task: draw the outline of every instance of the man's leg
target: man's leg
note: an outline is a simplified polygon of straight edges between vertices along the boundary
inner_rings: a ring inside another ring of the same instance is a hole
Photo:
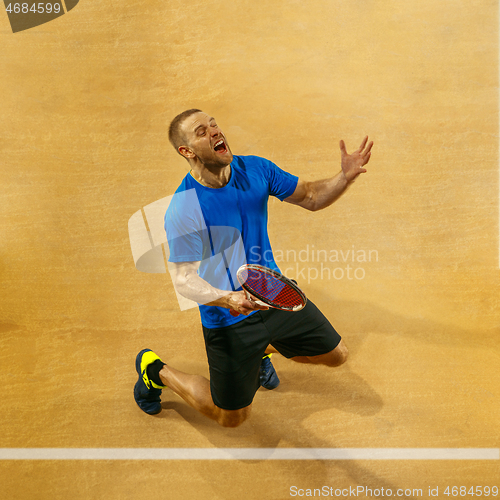
[[[203,414],[216,421],[221,425],[227,427],[235,427],[241,424],[248,418],[251,409],[251,405],[239,410],[224,410],[216,406],[213,402],[210,391],[210,384],[208,380],[202,376],[187,374],[165,365],[159,373],[160,378],[164,385],[170,388],[182,398],[191,406]],[[313,356],[298,356],[290,358],[295,361],[303,363],[320,364],[333,367],[342,365],[347,359],[348,355],[348,351],[342,339],[335,349],[325,354]]]
[[[225,410],[216,406],[213,402],[210,390],[210,382],[203,376],[187,374],[166,365],[165,364],[159,373],[160,378],[164,385],[171,389],[192,407],[206,416],[216,421],[221,425],[225,427],[236,427],[242,424],[248,417],[250,413],[251,405],[238,410]]]
[[[149,349],[144,349],[136,356],[136,368],[139,378],[134,388],[134,397],[139,407],[145,412],[152,415],[162,412],[160,397],[163,388],[169,387],[191,406],[206,416],[216,421],[221,425],[227,427],[235,427],[244,422],[250,413],[250,405],[236,410],[225,410],[215,405],[212,399],[209,381],[202,376],[187,374],[168,366],[153,352]]]
[[[313,356],[297,356],[290,358],[294,361],[301,363],[320,364],[332,367],[336,367],[341,365],[346,362],[348,356],[348,352],[347,348],[341,339],[340,342],[335,349],[325,354]]]

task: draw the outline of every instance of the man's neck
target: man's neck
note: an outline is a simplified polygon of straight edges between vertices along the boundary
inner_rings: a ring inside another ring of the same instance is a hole
[[[221,168],[211,168],[204,166],[192,166],[190,173],[195,180],[204,186],[217,189],[225,186],[229,182],[231,174],[231,169],[230,164]]]

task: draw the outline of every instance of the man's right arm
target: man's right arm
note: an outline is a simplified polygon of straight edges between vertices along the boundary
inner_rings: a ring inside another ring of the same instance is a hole
[[[174,263],[170,262],[169,267],[174,285],[178,293],[183,296],[200,304],[215,306],[232,309],[243,315],[248,315],[251,311],[267,308],[247,299],[246,294],[242,291],[235,292],[222,290],[213,287],[199,276],[197,271],[201,262],[184,262]]]

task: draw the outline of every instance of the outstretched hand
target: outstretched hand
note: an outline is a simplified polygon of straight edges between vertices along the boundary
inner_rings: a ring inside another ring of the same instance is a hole
[[[340,141],[341,159],[341,167],[345,177],[348,182],[353,181],[358,175],[367,171],[364,167],[369,161],[371,154],[371,149],[373,145],[373,141],[368,143],[368,136],[366,136],[357,150],[350,154],[347,153],[345,144],[343,140]]]

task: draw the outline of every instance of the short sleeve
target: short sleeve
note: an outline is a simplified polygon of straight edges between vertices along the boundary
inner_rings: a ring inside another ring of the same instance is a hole
[[[206,258],[206,252],[210,253],[209,246],[210,248],[208,233],[204,219],[196,195],[195,190],[188,190],[175,193],[165,215],[164,223],[169,249],[168,262],[198,262]]]
[[[281,201],[292,195],[296,188],[298,181],[298,177],[283,170],[273,163],[267,160],[266,159],[267,167],[267,176],[269,184],[270,195],[277,197]]]

